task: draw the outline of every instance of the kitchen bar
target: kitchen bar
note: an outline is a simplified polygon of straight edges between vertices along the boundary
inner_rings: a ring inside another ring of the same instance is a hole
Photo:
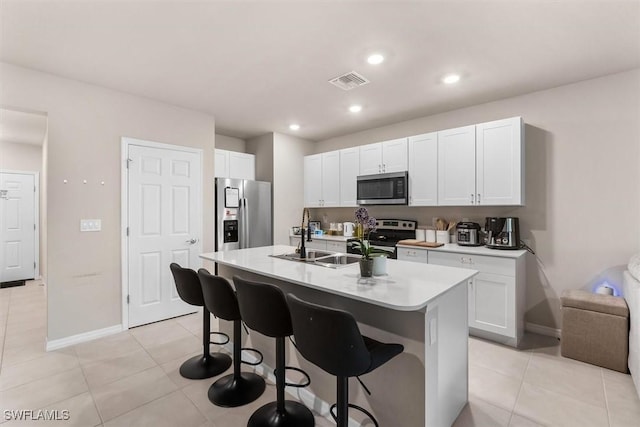
[[[468,400],[468,368],[467,283],[477,272],[471,270],[393,260],[388,261],[388,275],[365,279],[360,278],[357,264],[330,268],[303,262],[279,259],[272,256],[295,252],[291,246],[269,246],[265,247],[202,254],[201,258],[216,262],[219,275],[232,279],[235,274],[248,279],[271,283],[306,300],[346,310],[352,313],[358,322],[362,333],[384,342],[402,343],[406,350],[386,366],[361,378],[373,394],[369,397],[359,386],[353,385],[349,401],[370,410],[383,426],[451,426]],[[311,376],[312,384],[308,389],[295,389],[304,403],[325,415],[328,408],[327,402],[335,402],[335,382],[331,377],[302,358],[290,345],[287,351],[288,365],[301,367]],[[257,333],[251,333],[242,346],[256,348],[264,353],[264,363],[271,368],[275,365],[272,341]],[[221,321],[221,331],[230,327]],[[349,414],[355,418],[361,416],[355,411]]]

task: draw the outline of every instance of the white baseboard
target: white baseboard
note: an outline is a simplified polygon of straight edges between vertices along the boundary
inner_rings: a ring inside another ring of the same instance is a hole
[[[118,333],[124,330],[122,325],[118,324],[110,327],[86,332],[54,340],[47,339],[46,347],[46,351],[51,351],[89,341]]]
[[[303,404],[331,422],[334,422],[329,412],[331,405],[314,394],[308,387],[304,388],[286,387],[286,393],[300,400]],[[274,369],[263,362],[257,366],[253,366],[254,371],[274,384],[276,380],[273,374]],[[259,359],[251,352],[245,352],[243,355],[243,360],[253,363]],[[349,416],[348,427],[360,427],[361,424]],[[233,353],[233,346],[231,341],[230,341],[222,347],[230,353]],[[284,381],[293,382],[289,378]]]
[[[561,330],[559,329],[549,327],[532,323],[526,322],[525,325],[525,330],[530,332],[535,333],[542,335],[558,338],[561,338]]]

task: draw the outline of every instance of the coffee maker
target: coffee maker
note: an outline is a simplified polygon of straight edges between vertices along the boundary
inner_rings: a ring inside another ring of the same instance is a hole
[[[486,247],[494,249],[504,249],[511,250],[520,248],[519,218],[515,217],[486,217],[485,229],[487,234]]]

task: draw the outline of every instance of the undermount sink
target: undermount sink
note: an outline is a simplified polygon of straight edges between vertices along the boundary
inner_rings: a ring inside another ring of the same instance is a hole
[[[304,262],[334,269],[345,267],[358,262],[361,256],[356,255],[341,253],[326,252],[314,250],[316,256],[312,259],[306,258],[300,258],[300,253],[289,253],[278,255],[269,255],[272,257],[291,261]]]

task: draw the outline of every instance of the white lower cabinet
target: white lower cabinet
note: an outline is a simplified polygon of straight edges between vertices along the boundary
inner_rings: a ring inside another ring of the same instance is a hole
[[[313,238],[311,242],[306,241],[306,236],[305,238],[305,248],[308,249],[336,252],[346,252],[346,242]],[[300,246],[301,240],[300,236],[290,236],[290,245],[298,247]]]
[[[336,241],[327,240],[326,243],[326,250],[328,251],[345,253],[346,251],[346,242]]]
[[[480,272],[468,282],[468,317],[470,334],[517,347],[524,333],[525,288],[524,255],[516,258],[479,255],[413,248],[398,247],[398,259],[461,268],[475,269]]]

